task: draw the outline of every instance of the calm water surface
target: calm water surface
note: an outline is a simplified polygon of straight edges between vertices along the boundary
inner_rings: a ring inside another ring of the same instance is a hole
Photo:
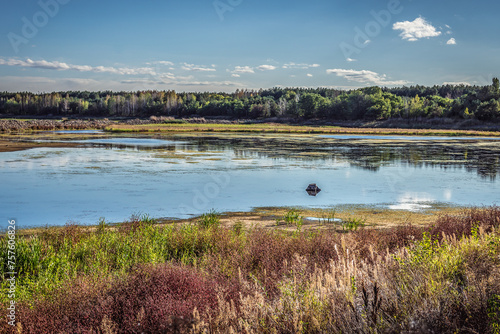
[[[63,136],[76,134],[65,132],[59,140],[72,140],[81,145],[74,148],[38,148],[24,151],[0,153],[0,180],[2,187],[0,198],[0,211],[3,219],[16,218],[20,227],[64,224],[71,221],[83,224],[95,224],[101,216],[112,222],[124,221],[133,214],[148,214],[154,217],[173,217],[182,218],[200,214],[214,208],[219,211],[241,211],[264,206],[331,207],[340,204],[375,204],[397,209],[417,210],[435,203],[445,203],[461,205],[489,205],[498,203],[500,188],[498,179],[500,142],[488,139],[452,138],[382,138],[371,136],[299,136],[281,137],[270,135],[186,135],[143,137],[130,135],[124,138],[117,136],[108,137],[98,132],[83,133],[81,138],[67,138]],[[304,191],[309,183],[317,183],[322,190],[315,198]]]

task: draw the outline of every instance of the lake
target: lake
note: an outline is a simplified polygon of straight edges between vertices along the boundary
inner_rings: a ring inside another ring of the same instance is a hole
[[[63,225],[67,223],[94,224],[102,217],[111,222],[125,221],[133,214],[148,214],[153,217],[187,218],[215,209],[219,211],[246,211],[256,207],[277,206],[327,208],[342,204],[366,204],[404,210],[420,210],[435,204],[464,205],[497,205],[500,192],[498,175],[500,171],[500,140],[494,138],[418,137],[390,136],[356,136],[221,134],[142,135],[138,134],[113,135],[96,131],[62,131],[32,135],[27,139],[41,142],[48,141],[75,142],[81,146],[65,148],[36,148],[24,151],[0,153],[1,182],[0,209],[3,220],[15,218],[20,227]],[[305,190],[309,183],[316,183],[323,190],[316,196],[310,196]]]

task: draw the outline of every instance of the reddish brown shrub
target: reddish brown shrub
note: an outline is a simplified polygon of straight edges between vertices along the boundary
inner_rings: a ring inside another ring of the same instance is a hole
[[[429,229],[430,234],[440,239],[443,234],[450,235],[455,235],[458,237],[471,235],[473,227],[483,226],[485,232],[489,232],[494,228],[500,226],[500,208],[495,206],[496,207],[482,208],[473,208],[465,210],[461,215],[445,215],[440,217]]]
[[[279,293],[278,284],[285,276],[291,274],[293,260],[297,255],[305,259],[306,266],[300,270],[304,273],[312,273],[315,268],[326,268],[332,259],[336,261],[337,255],[335,248],[339,236],[325,232],[319,232],[311,236],[305,233],[294,237],[275,231],[254,230],[249,232],[245,246],[242,250],[238,250],[237,245],[225,246],[224,257],[218,253],[207,258],[211,273],[223,277],[232,282],[241,273],[244,279],[256,280],[266,291],[267,297],[272,298]],[[224,237],[219,241],[223,244],[228,242]],[[240,285],[238,293],[243,292]]]
[[[25,304],[20,311],[20,317],[24,331],[30,333],[53,333],[64,332],[73,333],[99,331],[104,323],[115,325],[119,333],[164,333],[173,332],[175,327],[190,325],[194,308],[198,309],[203,316],[210,313],[217,308],[216,282],[205,278],[200,272],[192,268],[182,267],[174,265],[141,266],[122,282],[92,284],[89,280],[75,283],[56,294],[53,299],[40,302],[32,310]]]

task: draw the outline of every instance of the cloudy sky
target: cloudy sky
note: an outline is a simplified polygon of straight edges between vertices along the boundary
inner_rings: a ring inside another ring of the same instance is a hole
[[[118,90],[173,89],[180,91],[233,91],[239,88],[255,89],[282,86],[353,88],[374,85],[384,86],[427,85],[449,83],[490,84],[492,76],[500,76],[500,25],[498,21],[500,3],[496,1],[442,0],[356,0],[311,0],[307,1],[261,0],[133,0],[16,0],[2,3],[0,26],[0,91]]]

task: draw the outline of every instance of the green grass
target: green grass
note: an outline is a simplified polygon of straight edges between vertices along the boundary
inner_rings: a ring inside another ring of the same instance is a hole
[[[348,231],[356,231],[360,228],[364,227],[366,224],[366,220],[361,218],[353,218],[351,217],[341,223],[342,229]]]
[[[303,224],[303,216],[301,216],[299,211],[294,209],[290,209],[292,210],[289,210],[284,214],[282,218],[277,218],[276,221],[276,225],[286,224],[287,226],[294,225],[297,227],[297,230],[300,230]]]
[[[26,121],[30,121],[31,119],[14,118],[0,118],[0,120],[5,120],[7,121],[12,120],[17,121],[21,121],[25,122]]]

